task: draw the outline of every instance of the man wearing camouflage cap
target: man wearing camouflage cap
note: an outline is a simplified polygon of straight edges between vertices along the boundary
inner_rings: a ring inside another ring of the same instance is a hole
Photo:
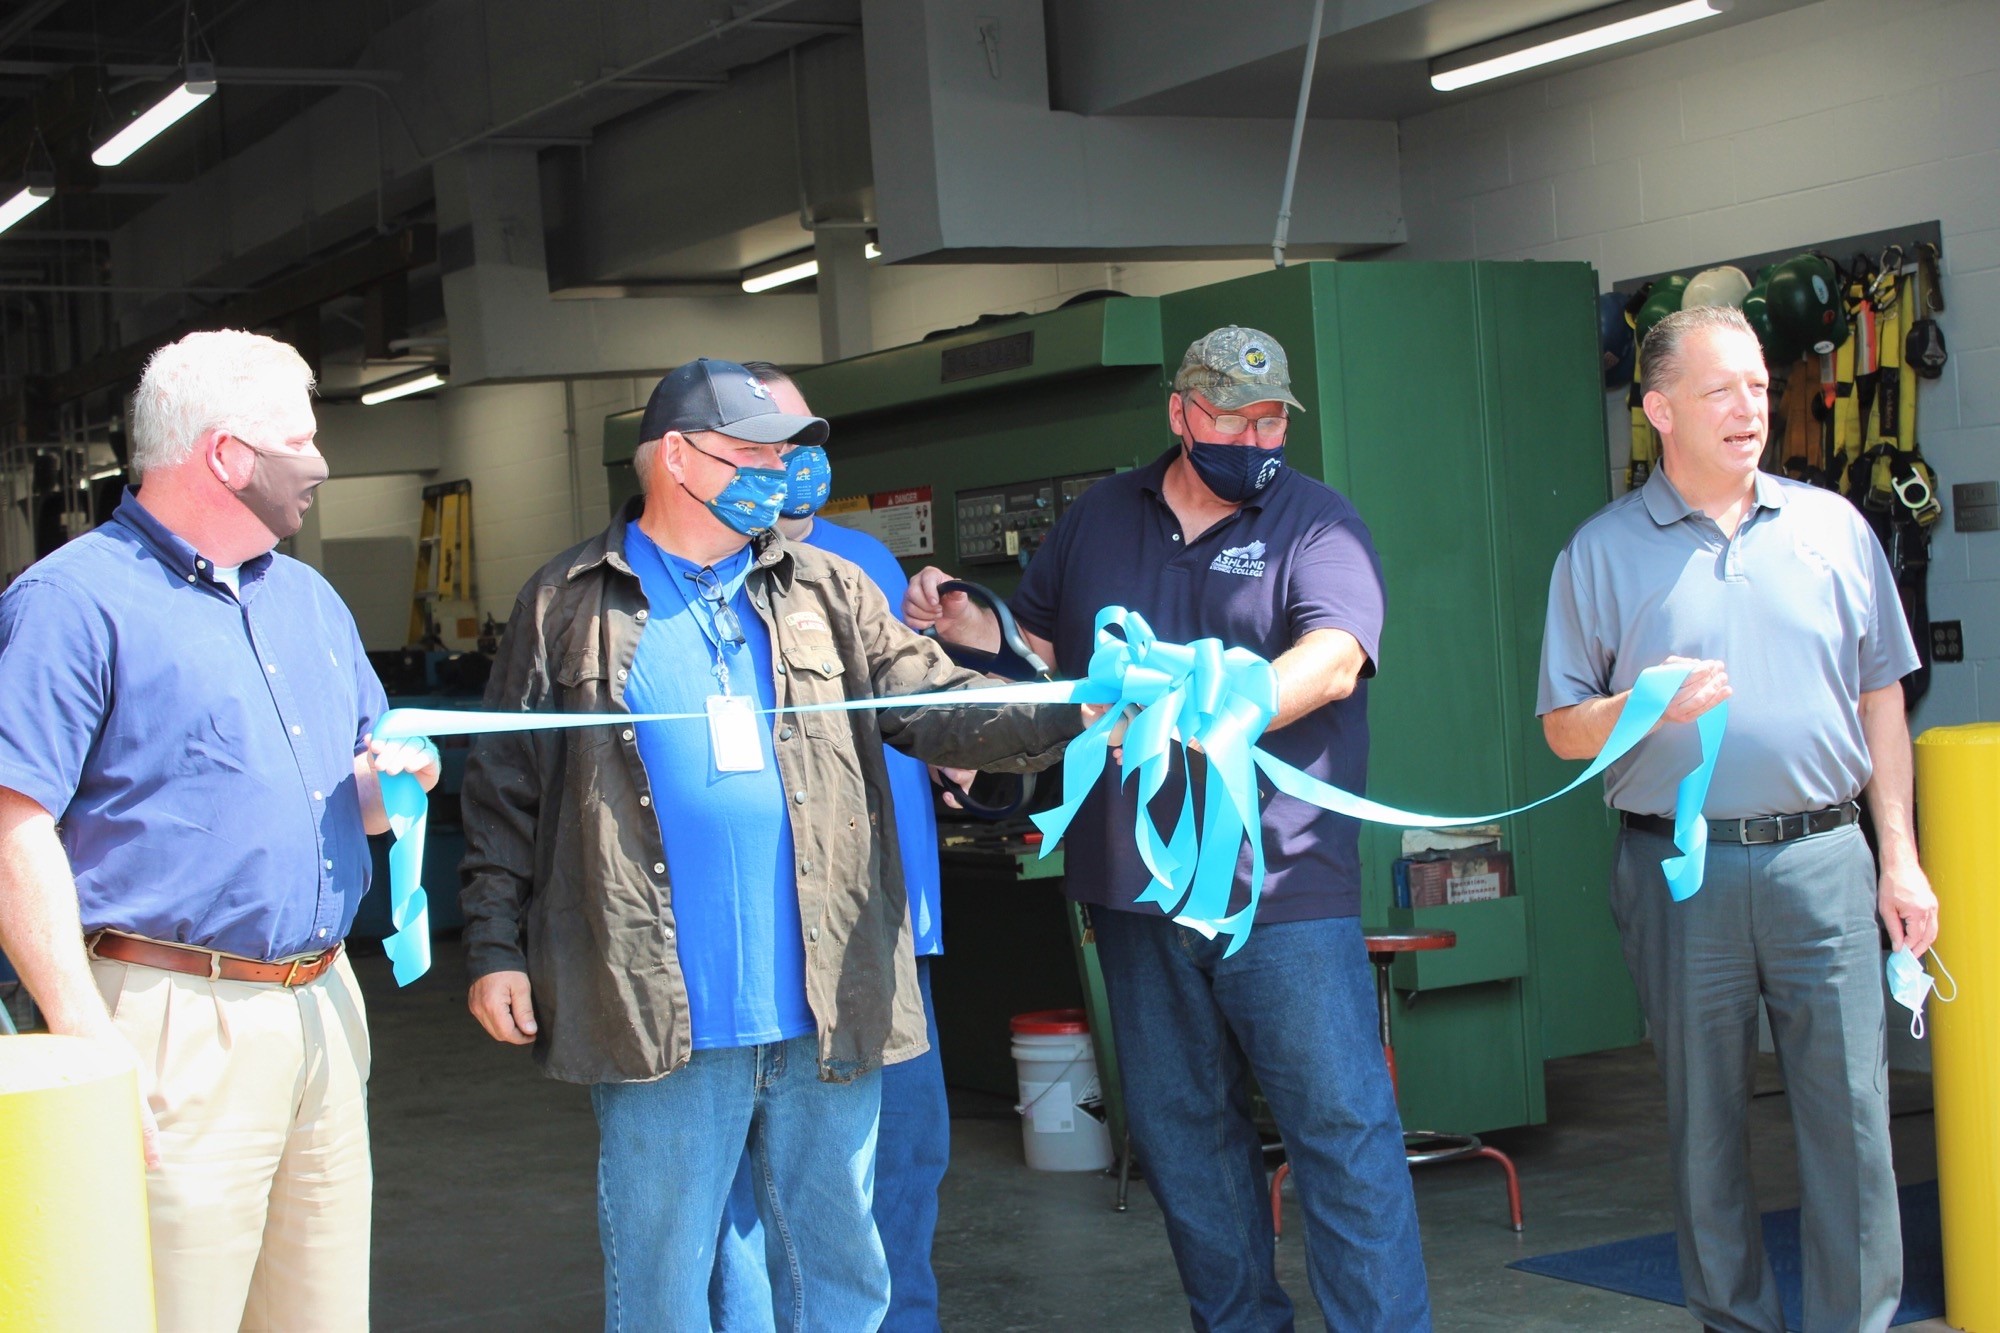
[[[1328,1327],[1390,1333],[1430,1327],[1427,1288],[1399,1118],[1376,1032],[1375,1001],[1359,919],[1358,824],[1279,794],[1265,800],[1262,831],[1268,874],[1250,937],[1237,953],[1135,901],[1151,879],[1134,845],[1134,786],[1102,782],[1085,801],[1066,838],[1066,891],[1089,912],[1106,981],[1134,1147],[1163,1213],[1195,1327],[1215,1330],[1290,1327],[1292,1304],[1276,1280],[1262,1150],[1248,1109],[1252,1073],[1281,1129],[1300,1196],[1313,1292]],[[1184,358],[1166,406],[1175,445],[1148,466],[1101,480],[1074,503],[1031,562],[1010,607],[1033,647],[1067,676],[1085,675],[1101,606],[1131,607],[1169,642],[1214,637],[1273,661],[1281,693],[1264,747],[1326,781],[1360,792],[1366,773],[1365,679],[1373,674],[1384,605],[1379,567],[1366,526],[1343,495],[1284,465],[1289,411],[1301,411],[1281,345],[1256,329],[1223,327],[1194,342]],[[999,632],[989,613],[937,588],[951,576],[929,567],[910,581],[903,617],[952,641],[996,650]],[[1151,805],[1163,828],[1177,821],[1184,796],[1176,774]],[[1240,856],[1234,910],[1247,902],[1248,846]]]

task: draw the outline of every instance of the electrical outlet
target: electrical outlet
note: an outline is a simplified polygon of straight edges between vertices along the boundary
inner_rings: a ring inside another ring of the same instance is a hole
[[[1964,658],[1964,648],[1961,622],[1956,620],[1946,621],[1934,621],[1930,623],[1931,659],[1935,662],[1962,662]]]

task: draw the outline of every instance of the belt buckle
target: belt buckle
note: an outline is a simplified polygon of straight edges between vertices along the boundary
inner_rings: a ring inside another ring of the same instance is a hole
[[[286,976],[281,984],[286,987],[291,988],[297,985],[297,975],[303,959],[294,959],[291,964]]]
[[[1784,841],[1783,818],[1776,816],[1768,816],[1743,819],[1740,824],[1740,842],[1744,845],[1767,845]],[[1768,826],[1770,836],[1755,836],[1752,831],[1753,826]]]

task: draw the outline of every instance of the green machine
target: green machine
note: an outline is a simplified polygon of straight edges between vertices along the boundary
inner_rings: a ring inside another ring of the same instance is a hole
[[[799,372],[797,379],[813,408],[831,421],[836,494],[903,503],[929,489],[928,554],[912,543],[906,569],[931,563],[1009,594],[1023,564],[1072,497],[1104,472],[1146,463],[1171,444],[1164,400],[1184,347],[1216,325],[1261,327],[1285,345],[1305,414],[1295,414],[1287,460],[1347,494],[1370,525],[1389,591],[1378,678],[1370,686],[1370,796],[1410,809],[1467,813],[1511,807],[1555,789],[1576,772],[1544,746],[1534,707],[1547,580],[1562,543],[1608,496],[1593,270],[1578,263],[1307,263],[1159,298],[1113,298],[972,329]],[[1644,1031],[1605,898],[1616,828],[1593,790],[1507,821],[1503,843],[1514,859],[1515,896],[1436,907],[1397,908],[1389,869],[1402,850],[1400,829],[1363,826],[1364,925],[1446,927],[1458,932],[1456,949],[1402,957],[1391,971],[1402,1110],[1408,1125],[1467,1134],[1545,1120],[1544,1060],[1633,1044]],[[948,952],[936,979],[948,1066],[956,1032],[943,978],[999,947],[990,930],[958,927],[948,855],[944,915]],[[605,453],[615,502],[636,488],[629,477],[638,413],[607,420]],[[1071,962],[1057,924],[1038,934],[1043,960],[1011,956],[990,966],[1055,974]],[[1005,1027],[980,1037],[1005,1055]]]

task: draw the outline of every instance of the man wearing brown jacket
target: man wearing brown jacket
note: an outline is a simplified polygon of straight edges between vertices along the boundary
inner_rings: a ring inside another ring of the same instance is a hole
[[[473,1013],[496,1040],[530,1045],[550,1076],[589,1084],[601,1131],[599,1201],[608,1329],[705,1329],[718,1220],[747,1145],[768,1240],[775,1320],[782,1329],[873,1330],[887,1305],[888,1273],[869,1211],[881,1067],[927,1049],[882,742],[942,765],[1025,770],[1051,765],[1083,722],[1074,706],[1020,706],[792,712],[802,705],[978,686],[987,679],[952,666],[935,643],[908,631],[859,568],[772,532],[787,487],[778,447],[825,438],[824,420],[781,413],[756,377],[736,363],[700,360],[669,373],[650,397],[635,463],[645,492],[599,537],[547,564],[520,593],[488,692],[487,707],[505,710],[692,714],[691,719],[489,737],[474,751],[462,793],[468,852],[463,871]]]

